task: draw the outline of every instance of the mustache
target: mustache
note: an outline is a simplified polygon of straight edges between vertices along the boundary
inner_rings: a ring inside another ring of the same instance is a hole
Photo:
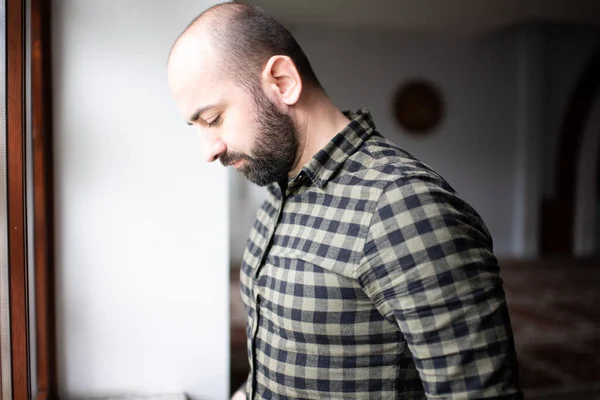
[[[242,160],[248,160],[251,158],[246,155],[242,153],[230,153],[228,152],[224,154],[219,159],[222,165],[226,167],[230,166]]]

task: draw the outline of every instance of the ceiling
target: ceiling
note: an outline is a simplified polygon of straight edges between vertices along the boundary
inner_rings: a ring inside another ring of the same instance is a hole
[[[276,18],[292,27],[297,24],[308,24],[344,27],[357,27],[373,29],[397,29],[428,33],[473,34],[498,29],[524,21],[534,20],[559,23],[600,25],[600,0],[245,0],[244,2],[260,6]]]

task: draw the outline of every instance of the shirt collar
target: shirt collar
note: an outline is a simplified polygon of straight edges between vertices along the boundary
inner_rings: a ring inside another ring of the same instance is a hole
[[[342,113],[352,121],[340,132],[303,167],[301,173],[294,180],[300,180],[302,172],[311,179],[314,184],[319,188],[323,188],[333,176],[342,166],[349,157],[353,154],[361,147],[365,140],[375,132],[375,125],[369,111],[365,109],[361,109],[354,111],[346,111]]]

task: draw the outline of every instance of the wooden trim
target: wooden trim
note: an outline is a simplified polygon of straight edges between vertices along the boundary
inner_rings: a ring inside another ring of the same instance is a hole
[[[8,259],[11,336],[12,376],[12,393],[14,399],[28,399],[30,386],[28,336],[27,243],[26,237],[25,152],[24,64],[24,20],[24,2],[20,0],[8,0],[6,5],[7,71],[7,171],[8,223]]]
[[[53,177],[51,76],[50,2],[47,0],[31,0],[31,75],[33,186],[33,239],[35,286],[37,379],[37,400],[57,399],[54,302],[54,229],[53,206]]]
[[[557,150],[557,163],[555,169],[555,193],[553,198],[545,200],[542,205],[541,230],[540,234],[542,255],[572,255],[574,251],[574,245],[573,241],[576,201],[576,193],[577,171],[584,131],[595,98],[600,92],[600,50],[597,50],[582,73],[575,87],[563,119]]]
[[[35,288],[36,331],[31,333],[36,339],[37,372],[36,391],[38,400],[57,399],[54,299],[54,240],[52,151],[50,29],[50,2],[46,0],[31,0],[31,77],[33,196],[33,240]],[[12,395],[14,399],[30,399],[31,376],[30,367],[30,334],[28,325],[29,311],[27,250],[26,163],[25,149],[27,132],[25,125],[25,0],[7,0],[6,8],[7,68],[7,142],[8,256],[11,335]]]

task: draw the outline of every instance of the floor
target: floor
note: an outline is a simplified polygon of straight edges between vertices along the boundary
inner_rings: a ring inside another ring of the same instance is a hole
[[[502,261],[501,271],[514,330],[520,366],[520,381],[528,400],[546,399],[551,400],[600,400],[600,259],[586,260],[556,259],[532,262],[518,262]],[[233,271],[231,287],[232,340],[231,349],[231,380],[233,392],[245,380],[248,369],[244,325],[245,316],[239,293],[238,273]]]
[[[600,399],[600,260],[560,260],[503,263],[501,274],[505,282],[505,289],[514,331],[520,365],[520,379],[528,399]]]

